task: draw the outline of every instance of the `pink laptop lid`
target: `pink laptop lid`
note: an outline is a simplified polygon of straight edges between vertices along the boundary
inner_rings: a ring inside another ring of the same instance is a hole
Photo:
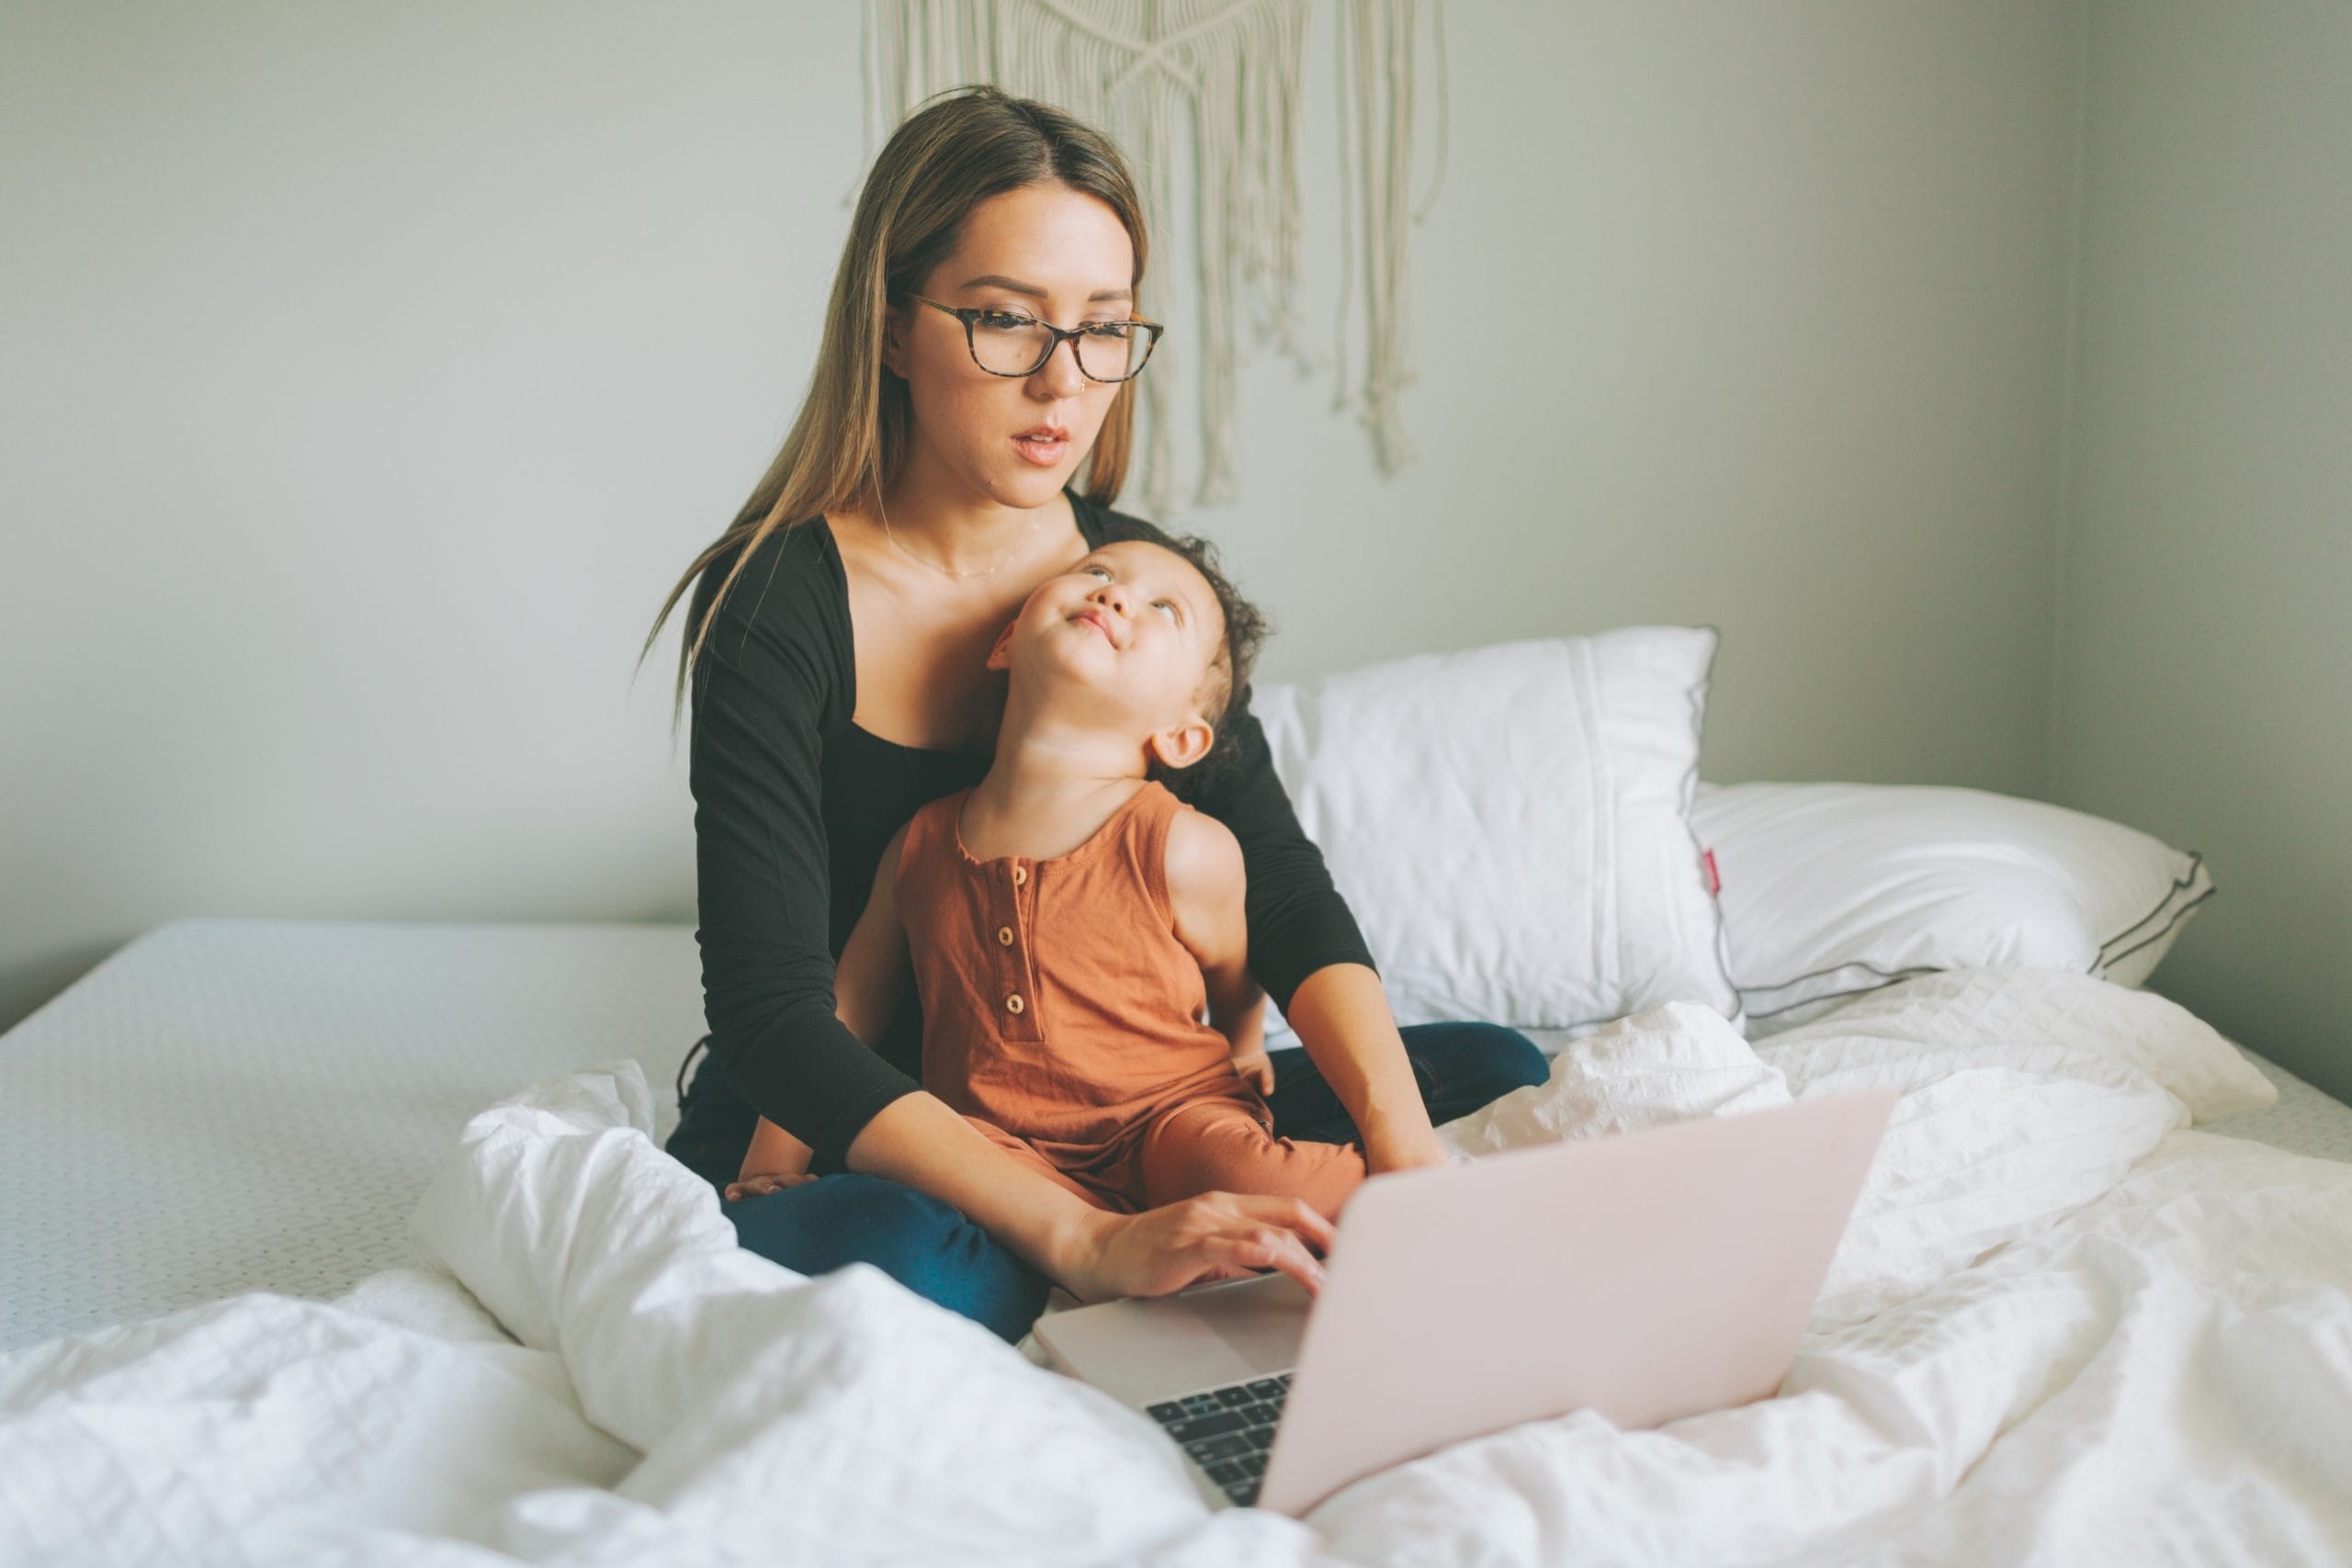
[[[1447,1168],[1372,1178],[1346,1204],[1258,1503],[1299,1515],[1346,1483],[1453,1441],[1588,1407],[1624,1428],[1643,1427],[1773,1394],[1784,1378],[1897,1097],[1879,1089],[1633,1134],[1503,1153]]]

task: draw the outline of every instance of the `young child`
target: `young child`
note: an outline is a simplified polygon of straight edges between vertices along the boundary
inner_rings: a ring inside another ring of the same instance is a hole
[[[1275,1138],[1263,1094],[1273,1079],[1261,1041],[1265,996],[1248,974],[1242,851],[1225,825],[1183,805],[1147,772],[1192,768],[1212,754],[1227,705],[1248,677],[1259,621],[1200,547],[1129,540],[1107,544],[1035,591],[989,654],[989,667],[1011,672],[993,765],[978,785],[922,807],[884,850],[872,893],[836,966],[840,1018],[869,1046],[881,1039],[911,978],[922,1005],[922,1083],[1007,1151],[1101,1208],[1130,1213],[1210,1190],[1300,1198],[1331,1219],[1366,1173],[1357,1147]],[[729,1200],[806,1180],[808,1147],[763,1118]]]

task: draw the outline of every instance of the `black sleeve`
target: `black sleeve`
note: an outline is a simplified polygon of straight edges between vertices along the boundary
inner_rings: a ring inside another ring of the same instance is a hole
[[[1309,975],[1329,964],[1351,962],[1376,968],[1356,921],[1332,882],[1321,852],[1301,829],[1245,690],[1231,710],[1238,751],[1190,798],[1192,803],[1232,829],[1243,851],[1247,878],[1246,907],[1250,969],[1278,1007],[1287,1011],[1294,991]]]
[[[829,931],[829,846],[821,808],[821,761],[826,714],[846,685],[846,610],[818,548],[776,536],[752,559],[724,604],[695,672],[690,776],[695,808],[700,953],[710,1047],[733,1090],[758,1111],[813,1148],[817,1168],[836,1167],[848,1144],[877,1111],[920,1086],[860,1042],[836,1017]],[[708,569],[687,626],[690,635],[731,557]]]

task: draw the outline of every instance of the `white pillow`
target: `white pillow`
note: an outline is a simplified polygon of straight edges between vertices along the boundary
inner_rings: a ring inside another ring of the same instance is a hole
[[[1811,1019],[1839,1000],[1915,976],[1961,968],[2006,965],[2066,970],[2135,987],[2143,981],[2213,885],[2201,859],[2114,822],[2042,803],[1963,788],[1837,784],[1701,785],[1691,820],[1713,857],[1731,963],[1754,1037]]]
[[[1385,663],[1300,685],[1260,684],[1253,699],[1279,774],[1365,933],[1399,1023],[1472,1019],[1532,1029],[1587,1026],[1671,1001],[1697,1001],[1736,1019],[1738,1002],[1722,956],[1722,930],[1688,820],[1715,633],[1711,628],[1634,627],[1585,637],[1520,642]]]

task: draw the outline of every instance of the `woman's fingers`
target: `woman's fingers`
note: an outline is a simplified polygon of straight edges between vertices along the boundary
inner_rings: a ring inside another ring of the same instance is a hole
[[[804,1182],[818,1179],[812,1173],[772,1173],[740,1179],[722,1189],[722,1201],[731,1202],[748,1197],[766,1195]]]
[[[1316,1254],[1332,1246],[1337,1227],[1299,1199],[1209,1192],[1109,1222],[1085,1263],[1062,1282],[1082,1301],[1164,1294],[1198,1282],[1244,1277],[1271,1268],[1288,1275],[1312,1296],[1323,1284],[1324,1268]]]
[[[1235,1262],[1250,1271],[1272,1267],[1293,1279],[1312,1296],[1319,1292],[1324,1278],[1324,1268],[1307,1250],[1295,1233],[1272,1227],[1261,1227],[1211,1239],[1206,1248],[1212,1256]]]
[[[1261,1222],[1281,1224],[1297,1235],[1318,1252],[1328,1252],[1336,1240],[1337,1225],[1303,1200],[1252,1196],[1235,1196],[1233,1200],[1249,1217]]]
[[[1323,1283],[1324,1268],[1315,1254],[1329,1250],[1336,1237],[1336,1226],[1301,1200],[1216,1193],[1203,1200],[1215,1205],[1220,1222],[1207,1249],[1222,1261],[1228,1257],[1253,1269],[1277,1268],[1314,1295]]]

